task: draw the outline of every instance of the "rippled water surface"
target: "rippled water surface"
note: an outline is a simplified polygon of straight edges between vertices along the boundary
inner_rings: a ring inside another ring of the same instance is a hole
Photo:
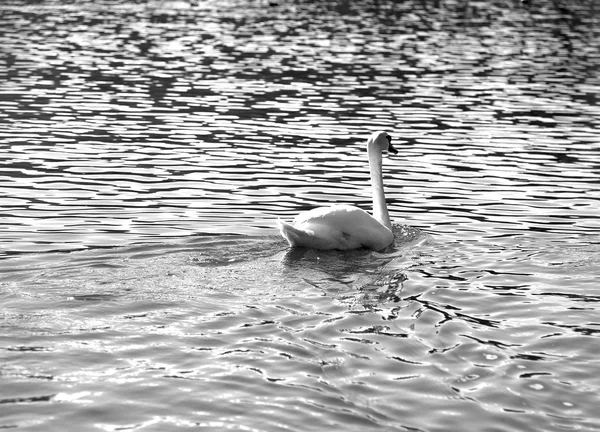
[[[0,9],[0,429],[52,430],[451,431],[600,431],[600,241],[600,27],[597,2],[424,1],[219,1],[179,2],[77,1],[6,1]],[[400,153],[384,158],[384,183],[396,241],[386,252],[290,250],[274,229],[275,218],[290,219],[300,211],[335,202],[371,208],[364,139],[379,128],[391,134]]]

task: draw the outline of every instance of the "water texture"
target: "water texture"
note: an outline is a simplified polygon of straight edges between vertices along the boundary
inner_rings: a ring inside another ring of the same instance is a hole
[[[427,1],[104,1],[22,1],[3,1],[0,14],[0,428],[42,431],[58,430],[445,431],[599,431],[600,230],[600,29],[597,2]],[[388,132],[401,153],[384,157],[384,180],[396,241],[386,252],[290,250],[274,229],[275,218],[291,219],[300,211],[335,202],[371,208],[364,139],[379,128]]]

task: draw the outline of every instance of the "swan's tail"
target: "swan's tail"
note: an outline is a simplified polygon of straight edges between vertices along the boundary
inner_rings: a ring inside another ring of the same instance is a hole
[[[305,245],[310,237],[310,234],[306,232],[296,228],[290,224],[282,220],[278,219],[277,224],[280,230],[281,234],[288,242],[291,247],[301,246]]]

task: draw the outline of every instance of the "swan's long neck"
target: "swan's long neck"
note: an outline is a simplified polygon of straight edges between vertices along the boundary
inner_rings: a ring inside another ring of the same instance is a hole
[[[373,216],[386,227],[391,230],[391,223],[385,200],[382,173],[382,155],[381,150],[374,145],[370,145],[368,148],[368,154],[372,189],[373,209]]]

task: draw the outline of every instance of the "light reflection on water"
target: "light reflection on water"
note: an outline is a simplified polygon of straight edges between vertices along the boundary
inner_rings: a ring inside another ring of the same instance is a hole
[[[365,166],[360,142],[370,129],[389,129],[404,150],[399,158],[390,162],[389,179],[392,216],[418,226],[440,226],[440,217],[455,219],[457,210],[439,194],[461,202],[467,219],[497,213],[490,206],[509,209],[501,224],[522,212],[565,213],[586,219],[597,209],[597,143],[598,111],[595,98],[598,58],[592,19],[563,25],[564,16],[550,10],[492,7],[469,12],[490,15],[481,23],[464,10],[446,9],[440,19],[420,4],[389,6],[384,17],[372,15],[377,9],[366,4],[360,15],[342,10],[317,15],[327,5],[285,4],[263,7],[202,4],[199,8],[169,3],[158,7],[129,5],[107,13],[92,6],[70,9],[58,20],[55,8],[28,6],[3,9],[8,53],[4,85],[2,139],[7,152],[2,189],[8,207],[2,216],[4,251],[37,251],[120,244],[204,232],[256,233],[257,228],[272,226],[272,219],[331,200],[367,204]],[[591,200],[557,205],[556,200],[572,196],[573,190]],[[471,27],[461,28],[458,24],[471,16]]]
[[[550,4],[419,2],[200,2],[37,4],[13,1],[0,7],[2,58],[0,65],[0,239],[1,267],[0,400],[4,413],[0,426],[46,430],[91,429],[162,430],[169,428],[280,430],[495,430],[599,429],[596,355],[598,348],[599,187],[598,28],[592,1],[579,6]],[[401,152],[384,160],[387,197],[397,239],[387,253],[288,251],[273,229],[273,221],[331,201],[371,206],[363,140],[374,129],[388,130]]]

